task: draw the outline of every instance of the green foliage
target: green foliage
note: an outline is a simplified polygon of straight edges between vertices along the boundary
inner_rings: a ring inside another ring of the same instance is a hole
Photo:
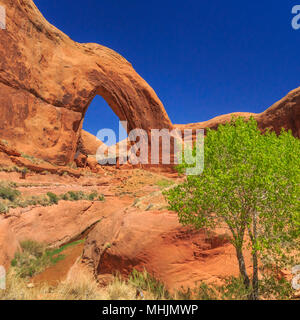
[[[145,270],[143,271],[145,272],[140,272],[135,269],[134,268],[129,278],[129,283],[134,286],[138,289],[144,291],[150,292],[154,295],[155,299],[171,299],[171,295],[170,294],[165,288],[164,284],[159,281]]]
[[[51,205],[52,204],[58,204],[59,199],[57,195],[51,192],[48,192],[47,195],[49,197]]]
[[[288,251],[295,249],[295,245],[300,246],[295,241],[300,235],[299,213],[300,209],[300,140],[294,137],[291,132],[282,131],[278,137],[274,132],[267,131],[264,135],[258,130],[256,121],[252,118],[246,121],[239,117],[224,125],[220,125],[217,130],[208,130],[205,142],[204,151],[205,163],[204,172],[199,176],[187,176],[186,182],[164,193],[171,209],[178,213],[180,222],[185,225],[192,225],[198,228],[206,227],[212,229],[220,225],[227,225],[232,235],[231,242],[240,253],[240,263],[243,259],[242,251],[246,242],[246,233],[250,240],[247,244],[251,250],[254,259],[261,258],[268,259],[272,258],[272,263],[277,265],[287,263]],[[183,163],[179,169],[186,168],[187,164]]]
[[[72,242],[61,247],[56,249],[48,249],[45,245],[31,240],[27,240],[22,242],[21,243],[22,252],[16,253],[14,258],[11,262],[12,267],[16,268],[16,272],[19,277],[24,278],[31,277],[38,273],[42,272],[47,267],[55,264],[59,261],[64,259],[66,257],[62,253],[64,250],[72,246],[74,246],[84,242],[84,240],[80,240]]]
[[[10,208],[16,208],[18,207],[25,208],[29,206],[34,206],[39,205],[44,206],[50,206],[54,204],[58,204],[59,200],[65,200],[76,201],[80,200],[97,201],[104,201],[105,199],[103,194],[98,194],[95,190],[90,193],[85,193],[81,191],[70,191],[66,193],[61,195],[57,195],[53,192],[49,192],[45,195],[31,196],[22,196],[20,192],[16,189],[17,185],[16,183],[8,182],[0,182],[0,198],[4,199],[0,203],[0,213],[7,213]]]
[[[92,201],[97,197],[97,192],[93,192],[89,194],[88,197],[89,200]]]
[[[202,282],[194,288],[182,289],[176,292],[176,299],[185,300],[248,300],[252,291],[252,287],[246,288],[242,277],[230,277],[223,280],[225,281],[223,285],[209,284]],[[259,282],[259,294],[261,298],[266,299],[286,300],[291,299],[293,295],[293,291],[289,282],[284,279],[278,279],[271,276],[265,276]]]
[[[0,213],[7,213],[9,211],[8,207],[5,203],[1,202],[0,203]]]
[[[77,192],[73,191],[69,191],[68,194],[70,198],[71,201],[76,201],[80,199],[82,194],[82,192],[78,191]]]
[[[48,255],[46,255],[46,249],[45,245],[32,241],[22,241],[21,244],[22,252],[15,253],[15,257],[10,264],[16,269],[17,275],[22,278],[31,277],[36,274],[42,271],[49,265],[50,265],[51,261]]]
[[[52,250],[50,251],[52,256],[54,255],[58,255],[59,254],[66,249],[71,247],[74,246],[84,243],[86,241],[83,239],[75,241],[74,241],[64,245],[57,249]]]
[[[20,192],[14,188],[10,187],[9,185],[5,185],[1,184],[0,187],[0,198],[4,199],[8,199],[9,201],[13,201],[18,197],[20,196]]]
[[[170,186],[174,184],[174,182],[169,180],[163,179],[158,181],[157,180],[156,185],[158,185],[161,189],[162,187],[162,189]]]
[[[265,299],[287,300],[291,299],[292,298],[294,293],[290,282],[283,278],[274,277],[274,275],[270,274],[272,275],[264,275],[262,279],[260,281],[260,285],[259,287],[260,291],[260,295]]]
[[[65,200],[74,201],[82,200],[97,201],[104,201],[105,199],[103,194],[97,195],[99,194],[95,191],[93,191],[89,194],[85,194],[84,192],[80,191],[69,191],[61,196],[61,199]]]
[[[176,293],[176,298],[180,300],[217,300],[218,298],[218,293],[216,287],[212,285],[210,286],[203,282],[201,284],[192,289],[189,288],[187,289],[182,288],[181,290]]]
[[[98,201],[105,201],[105,198],[103,194],[100,194],[98,198]]]
[[[219,292],[219,296],[221,300],[248,300],[250,295],[251,295],[252,290],[251,286],[247,288],[245,286],[242,277],[230,277],[226,279],[224,285],[220,286],[215,286],[216,290]]]

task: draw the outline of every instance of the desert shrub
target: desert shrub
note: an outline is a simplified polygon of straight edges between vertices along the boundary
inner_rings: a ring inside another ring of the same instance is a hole
[[[293,296],[294,292],[290,282],[283,278],[273,277],[275,276],[271,274],[269,275],[263,275],[262,279],[260,280],[259,291],[260,296],[261,296],[265,299],[287,300],[288,300],[294,297]]]
[[[14,267],[17,277],[24,278],[31,277],[38,273],[42,272],[45,268],[56,263],[66,257],[60,253],[64,250],[62,249],[47,249],[46,245],[31,240],[27,240],[20,243],[22,251],[16,253],[14,258],[11,262],[12,267]]]
[[[37,243],[33,241],[24,241],[20,243],[23,252],[17,252],[14,258],[11,263],[11,264],[16,270],[17,275],[22,278],[30,277],[37,273],[41,272],[50,262],[48,258],[45,254],[46,249],[44,245]]]
[[[76,201],[80,200],[97,201],[104,201],[104,195],[100,194],[100,195],[95,191],[89,193],[85,193],[81,191],[70,191],[66,193],[61,195],[57,195],[53,192],[49,192],[45,195],[31,196],[22,196],[20,192],[16,188],[18,184],[11,182],[5,182],[1,181],[0,184],[0,198],[4,200],[0,204],[0,213],[4,213],[8,212],[10,208],[15,208],[19,207],[24,208],[31,206],[40,205],[44,207],[53,205],[54,204],[58,204],[59,200],[67,200]]]
[[[8,208],[8,207],[5,203],[1,202],[0,203],[0,213],[7,213],[9,209]]]
[[[19,191],[15,189],[10,187],[11,186],[0,185],[0,198],[5,199],[9,199],[7,200],[13,201],[18,197],[20,196],[20,192]]]
[[[64,193],[66,194],[61,195],[61,199],[66,201],[69,200],[70,200],[69,193]]]
[[[52,204],[58,204],[59,199],[57,195],[51,192],[48,192],[47,195],[49,197],[51,205]]]
[[[105,199],[104,195],[102,194],[100,194],[98,198],[98,201],[104,201]]]
[[[179,300],[217,300],[218,298],[218,292],[217,288],[213,285],[209,285],[203,282],[199,285],[195,286],[196,287],[192,289],[190,288],[182,288],[176,292],[175,292],[174,296]]]
[[[88,195],[88,199],[92,201],[96,198],[98,194],[96,193],[98,192],[93,191],[95,192],[93,192]]]
[[[69,198],[71,201],[75,201],[79,200],[79,193],[74,191],[70,191],[68,192]]]
[[[61,194],[61,199],[65,200],[76,201],[80,200],[99,201],[104,201],[105,199],[103,194],[97,195],[99,194],[95,191],[94,191],[89,194],[85,194],[84,192],[80,191],[70,191],[66,193],[62,195]]]
[[[156,300],[157,299],[170,299],[171,297],[170,293],[167,291],[163,283],[158,280],[153,276],[151,275],[145,270],[142,272],[140,272],[135,269],[133,269],[133,270],[129,277],[128,283],[132,285],[138,289],[138,290],[145,291],[152,293]]]
[[[180,300],[248,300],[252,292],[251,286],[246,288],[242,277],[232,277],[225,278],[223,285],[207,284],[203,282],[197,285],[192,289],[182,289],[175,292],[174,297]],[[284,300],[293,298],[293,291],[290,283],[283,278],[279,279],[276,278],[272,276],[265,276],[259,280],[259,296],[263,299]]]

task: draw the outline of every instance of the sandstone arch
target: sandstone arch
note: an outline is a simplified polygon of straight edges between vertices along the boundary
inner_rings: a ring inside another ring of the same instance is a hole
[[[129,62],[111,49],[97,44],[82,44],[74,42],[66,35],[47,22],[31,0],[0,0],[0,5],[5,5],[7,14],[7,30],[1,30],[0,45],[0,136],[15,146],[22,152],[27,153],[61,164],[65,164],[73,160],[81,132],[84,115],[92,99],[97,95],[101,95],[120,119],[128,121],[128,129],[141,128],[148,130],[152,128],[171,128],[172,124],[161,102],[153,90],[135,71]]]
[[[161,129],[172,129],[173,127],[164,107],[152,88],[137,74],[129,62],[113,50],[97,44],[82,44],[72,41],[69,37],[46,21],[34,4],[32,0],[0,0],[0,4],[6,8],[6,30],[0,30],[0,138],[6,140],[19,151],[62,165],[73,160],[79,145],[84,115],[92,99],[97,95],[101,95],[120,119],[128,121],[129,129],[142,128],[148,131],[152,128]],[[296,137],[300,137],[300,88],[296,88],[281,100],[262,113],[254,115],[261,129],[270,128],[278,132],[283,127],[291,129]],[[230,120],[231,115],[225,115],[205,122],[173,126],[181,129],[188,128],[216,128],[219,124]]]

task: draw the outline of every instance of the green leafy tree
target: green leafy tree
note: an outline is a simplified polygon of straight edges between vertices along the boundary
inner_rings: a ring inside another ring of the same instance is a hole
[[[220,125],[217,130],[208,130],[205,140],[204,153],[205,165],[203,174],[196,176],[188,176],[184,183],[164,193],[168,201],[170,208],[178,213],[180,222],[185,225],[192,225],[197,228],[205,227],[212,230],[217,226],[227,226],[232,236],[231,241],[235,249],[241,275],[246,288],[251,288],[251,299],[258,299],[259,285],[258,273],[260,264],[269,262],[272,267],[281,265],[290,256],[290,252],[299,250],[300,225],[299,227],[300,197],[300,140],[294,137],[291,133],[283,130],[279,136],[272,132],[268,131],[263,134],[259,131],[256,121],[252,118],[247,121],[240,117],[224,125]],[[246,268],[244,254],[246,245],[251,250],[253,267],[252,284]],[[185,162],[178,168],[181,170],[189,166]]]

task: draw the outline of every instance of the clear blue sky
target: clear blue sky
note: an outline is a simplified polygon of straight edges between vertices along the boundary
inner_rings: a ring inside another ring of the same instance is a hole
[[[87,0],[83,1],[69,0],[35,0],[36,4],[46,18],[53,24],[78,42],[96,42],[113,49],[130,61],[136,70],[154,89],[163,103],[173,123],[184,123],[205,121],[218,115],[238,111],[261,112],[285,95],[289,91],[300,86],[300,30],[296,31],[291,28],[292,12],[293,5],[300,4],[300,0],[253,0],[249,1],[233,0],[186,0],[182,1],[158,0],[145,1],[141,0]],[[96,97],[88,110],[84,125],[85,129],[95,134],[103,127],[117,128],[117,119],[101,97]]]

